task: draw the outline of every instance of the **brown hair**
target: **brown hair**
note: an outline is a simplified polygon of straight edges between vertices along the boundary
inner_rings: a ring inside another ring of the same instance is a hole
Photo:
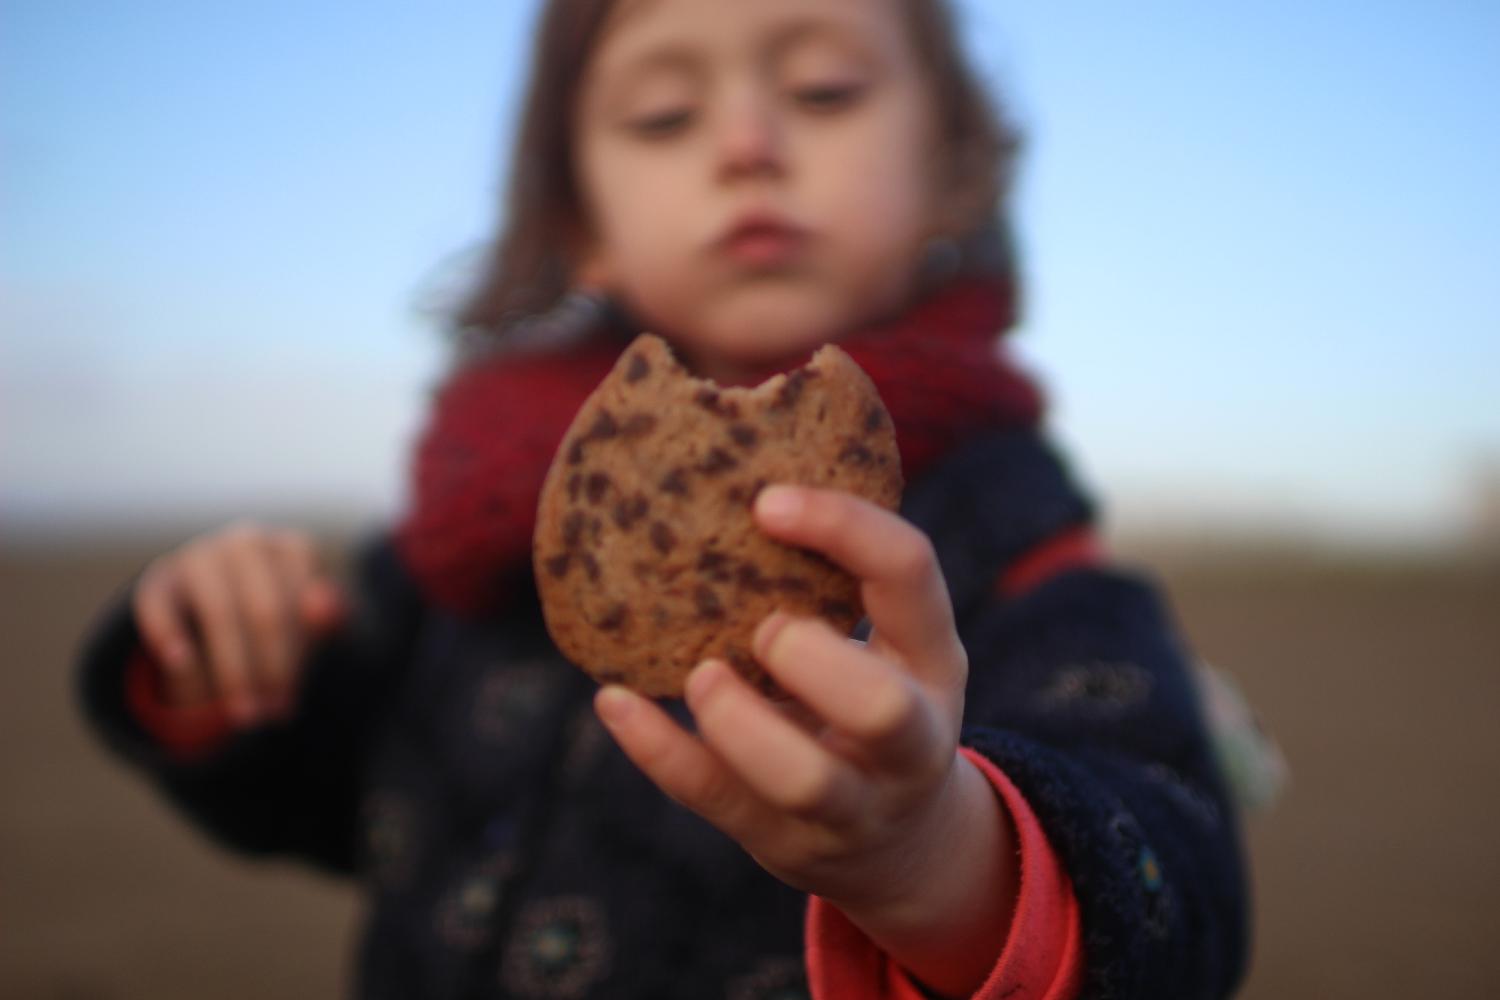
[[[569,245],[585,231],[582,194],[574,173],[572,122],[583,71],[616,0],[548,0],[539,22],[530,79],[516,137],[501,233],[484,263],[476,286],[451,317],[456,333],[503,334],[519,321],[552,309],[570,288]],[[986,241],[990,267],[1000,266],[1011,281],[1008,245],[1000,246],[997,262],[995,237],[1005,244],[1004,201],[1008,195],[1019,138],[997,112],[963,58],[945,0],[899,0],[906,8],[915,49],[933,90],[938,117],[940,154],[944,156],[942,190],[959,192],[959,216],[950,227],[959,247],[976,239]]]

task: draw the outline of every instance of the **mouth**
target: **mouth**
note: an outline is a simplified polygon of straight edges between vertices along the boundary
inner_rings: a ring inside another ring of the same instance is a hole
[[[807,231],[775,216],[763,213],[756,213],[740,217],[713,245],[716,252],[741,265],[756,268],[774,267],[789,263],[800,254],[808,239]]]

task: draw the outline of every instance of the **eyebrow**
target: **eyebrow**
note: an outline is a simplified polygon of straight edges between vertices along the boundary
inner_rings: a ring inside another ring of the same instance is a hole
[[[808,39],[826,38],[866,60],[877,59],[876,49],[859,37],[857,32],[846,30],[840,21],[815,17],[805,17],[778,27],[770,36],[767,46],[770,59],[775,62],[789,50]],[[676,42],[664,42],[632,54],[621,62],[617,69],[625,78],[633,78],[655,69],[677,69],[690,71],[699,68],[704,60],[702,54],[691,44]],[[655,4],[657,0],[634,0],[621,7],[621,18],[637,13]]]
[[[791,22],[778,28],[770,37],[769,50],[773,59],[778,57],[789,49],[809,38],[826,37],[853,50],[858,54],[868,58],[875,54],[871,46],[866,43],[858,31],[850,29],[846,23],[838,19],[822,17],[805,17]]]

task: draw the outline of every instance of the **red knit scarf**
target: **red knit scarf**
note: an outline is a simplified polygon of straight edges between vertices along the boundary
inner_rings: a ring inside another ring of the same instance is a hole
[[[406,564],[430,600],[466,615],[494,612],[522,573],[528,572],[536,505],[544,476],[562,437],[581,404],[612,367],[626,341],[613,339],[543,354],[497,358],[460,369],[437,393],[430,419],[418,442],[408,513],[398,528],[396,542]],[[1040,416],[1043,401],[1033,383],[1004,357],[1000,337],[1014,320],[1012,297],[1005,284],[965,278],[949,284],[896,319],[853,334],[838,342],[873,380],[893,418],[905,476],[910,482],[962,440],[983,431],[1033,425]]]

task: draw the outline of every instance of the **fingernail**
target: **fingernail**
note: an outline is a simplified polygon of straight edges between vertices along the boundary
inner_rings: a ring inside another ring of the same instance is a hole
[[[779,610],[771,613],[758,626],[752,636],[752,648],[757,658],[764,661],[776,636],[791,620],[790,616]]]
[[[604,686],[597,694],[595,700],[595,708],[602,721],[608,725],[615,726],[625,721],[634,709],[634,696],[628,691],[618,685]]]
[[[169,643],[163,654],[164,660],[167,666],[177,669],[187,666],[190,651],[186,643],[179,641],[174,641]]]
[[[795,520],[803,507],[803,499],[800,492],[794,486],[774,485],[761,490],[756,500],[756,511],[759,517],[766,521],[778,524],[788,524]]]
[[[685,696],[690,705],[702,701],[721,679],[720,662],[715,660],[704,660],[689,673],[685,685]]]

